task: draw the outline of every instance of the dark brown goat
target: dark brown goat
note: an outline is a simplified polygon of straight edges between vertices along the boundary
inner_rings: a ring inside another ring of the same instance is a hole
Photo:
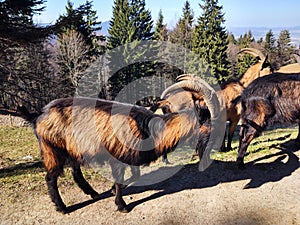
[[[231,145],[234,132],[238,123],[240,119],[240,114],[241,108],[239,104],[236,105],[232,104],[232,101],[237,98],[248,85],[254,80],[259,77],[265,76],[270,74],[272,70],[268,61],[268,57],[264,55],[261,51],[253,48],[245,48],[238,52],[238,54],[246,53],[250,54],[258,58],[259,60],[256,64],[252,65],[243,75],[236,80],[231,80],[221,85],[221,89],[217,93],[219,100],[224,99],[224,106],[226,109],[227,121],[229,121],[227,148],[225,145],[225,136],[223,143],[221,147],[221,151],[231,150],[232,149]],[[168,109],[172,112],[175,112],[183,108],[193,107],[194,102],[190,94],[181,90],[171,93],[170,89],[166,89],[161,96],[162,99],[166,99],[165,104],[161,104],[162,109]],[[193,79],[193,75],[184,75],[178,76],[178,81],[185,79]],[[200,103],[200,106],[204,104],[200,96],[196,96]],[[163,160],[167,157],[164,156]]]
[[[284,124],[289,123],[291,124],[300,122],[300,101],[299,97],[300,93],[300,73],[292,74],[288,74],[276,73],[271,75],[259,78],[252,82],[243,92],[239,100],[240,100],[242,107],[241,118],[242,116],[242,124],[239,135],[239,146],[237,162],[240,167],[244,167],[244,156],[251,141],[263,131],[266,127],[277,123]],[[300,134],[299,132],[296,141],[300,141]]]
[[[271,73],[271,68],[267,60],[267,56],[264,56],[259,50],[251,48],[244,48],[237,54],[247,53],[259,58],[259,62],[250,67],[238,80],[233,80],[221,85],[221,90],[216,94],[219,96],[223,96],[225,103],[226,110],[227,116],[227,121],[229,121],[227,147],[225,147],[225,138],[222,146],[221,151],[231,150],[232,149],[231,145],[234,132],[238,123],[240,119],[240,105],[233,105],[232,102],[235,99],[240,95],[244,88],[245,88],[254,80],[259,77],[267,75]]]
[[[80,165],[91,162],[101,163],[107,159],[111,167],[113,176],[116,180],[115,187],[115,202],[119,211],[128,212],[126,204],[122,197],[122,184],[126,165],[137,166],[146,164],[156,160],[162,154],[172,151],[179,143],[192,140],[196,142],[200,139],[206,145],[202,147],[210,148],[214,140],[208,140],[210,136],[210,129],[199,130],[198,118],[192,110],[162,115],[158,115],[142,107],[111,101],[88,98],[65,98],[56,100],[47,105],[40,116],[36,118],[22,108],[23,116],[33,122],[35,133],[38,139],[43,161],[47,172],[46,181],[51,199],[55,204],[58,211],[67,213],[68,209],[62,200],[58,191],[57,182],[59,175],[63,173],[63,168],[67,160],[70,162],[74,179],[82,190],[93,198],[98,198],[99,194],[90,186],[81,173]],[[199,93],[203,96],[211,113],[212,125],[217,121],[219,109],[218,100],[214,91],[199,79],[195,82],[186,81],[173,84],[182,88]]]

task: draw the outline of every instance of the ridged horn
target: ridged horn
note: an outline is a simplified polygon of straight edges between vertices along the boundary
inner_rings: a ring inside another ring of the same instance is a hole
[[[183,88],[179,86],[174,86],[172,85],[170,86],[164,90],[160,97],[162,99],[163,99],[167,98],[169,94],[174,93],[176,91],[182,91],[183,89]],[[195,75],[191,74],[183,74],[176,77],[176,82],[179,82],[185,80],[193,80],[195,79]]]
[[[244,48],[240,50],[237,54],[246,53],[253,55],[253,56],[258,57],[263,61],[264,61],[266,57],[260,50],[253,48]]]
[[[296,60],[298,63],[299,65],[300,63],[300,56],[296,54],[292,54],[292,55]]]
[[[176,77],[176,82],[178,82],[184,80],[191,80],[196,79],[196,76],[193,74],[184,74],[180,75]]]
[[[219,115],[221,107],[217,96],[215,90],[211,87],[203,80],[193,75],[193,79],[188,79],[182,80],[174,84],[169,87],[163,92],[162,96],[168,96],[166,95],[175,91],[182,90],[196,93],[203,98],[211,114],[212,121],[213,120],[220,116]]]
[[[168,92],[171,92],[175,90],[182,89],[189,92],[196,93],[203,98],[210,112],[211,116],[211,130],[210,137],[199,164],[199,170],[202,171],[208,167],[212,161],[210,158],[210,153],[212,149],[220,149],[223,139],[225,131],[226,125],[226,114],[224,105],[223,98],[219,99],[214,89],[209,85],[205,81],[198,77],[190,74],[184,74],[179,76],[175,81],[179,81],[168,88]]]

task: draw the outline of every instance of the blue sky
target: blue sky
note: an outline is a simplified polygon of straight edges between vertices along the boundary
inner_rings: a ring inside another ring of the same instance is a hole
[[[223,0],[219,0],[219,5],[223,5],[223,13],[225,13],[226,27],[285,27],[300,26],[300,15],[299,11],[300,7],[300,0]],[[174,26],[182,14],[182,10],[185,0],[146,0],[146,6],[151,12],[153,20],[156,21],[157,16],[160,9],[162,10],[164,16],[164,20],[170,27]],[[54,23],[60,14],[65,13],[65,6],[68,0],[48,0],[46,4],[46,10],[39,16],[34,18],[36,23]],[[93,0],[94,8],[97,12],[98,17],[101,22],[110,20],[112,13],[113,0]],[[201,13],[199,5],[202,0],[190,0],[191,6],[197,19]],[[84,0],[73,0],[75,8],[86,1]]]

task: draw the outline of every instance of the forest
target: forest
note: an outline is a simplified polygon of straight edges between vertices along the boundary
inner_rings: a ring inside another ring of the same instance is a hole
[[[133,85],[134,92],[128,95],[137,95],[134,99],[139,100],[142,90],[145,86],[150,88],[147,96],[142,96],[148,99],[157,97],[161,94],[159,89],[152,82],[159,80],[161,87],[167,87],[169,80],[173,81],[177,75],[184,73],[193,73],[200,76],[212,75],[213,79],[206,80],[213,85],[220,85],[230,79],[238,78],[252,65],[259,59],[247,54],[237,54],[241,49],[251,47],[259,50],[268,56],[272,69],[276,70],[282,66],[296,62],[291,54],[299,52],[299,46],[291,45],[290,31],[282,30],[277,39],[271,29],[263,38],[256,40],[250,31],[237,38],[225,28],[223,8],[216,0],[200,0],[199,5],[204,13],[195,16],[188,0],[183,3],[182,14],[174,28],[170,29],[164,21],[163,11],[159,12],[157,21],[153,21],[151,13],[147,8],[145,0],[114,0],[113,11],[107,36],[101,35],[101,23],[98,19],[97,12],[93,5],[93,1],[88,1],[76,8],[70,0],[65,7],[65,13],[59,16],[54,24],[44,26],[34,23],[33,17],[45,10],[46,0],[0,0],[0,106],[1,112],[14,112],[18,106],[24,105],[33,111],[40,111],[42,107],[53,99],[76,95],[84,95],[87,90],[89,96],[107,99],[115,99],[125,86],[142,78],[149,78],[141,89],[138,82]],[[91,74],[96,80],[82,79]],[[169,59],[160,61],[155,57],[150,56],[159,54],[161,59]],[[148,50],[139,50],[145,43]],[[166,48],[160,43],[167,43]]]

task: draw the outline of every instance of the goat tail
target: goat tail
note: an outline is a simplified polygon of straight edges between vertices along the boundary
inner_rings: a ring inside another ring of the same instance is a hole
[[[27,121],[33,124],[34,124],[37,118],[41,113],[33,112],[34,113],[30,112],[29,111],[26,107],[22,105],[17,107],[17,111],[18,115]]]

